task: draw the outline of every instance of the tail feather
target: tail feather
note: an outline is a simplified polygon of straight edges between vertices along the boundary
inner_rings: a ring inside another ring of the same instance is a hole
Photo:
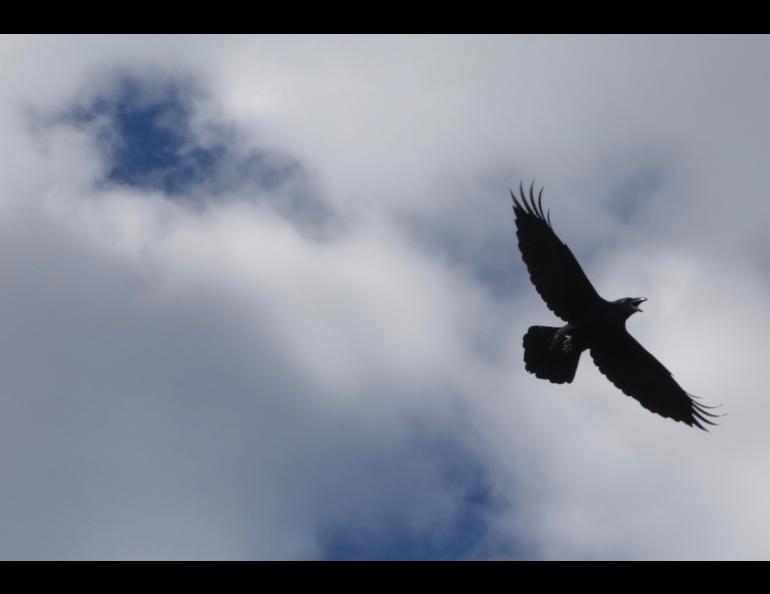
[[[558,346],[552,347],[552,341],[559,328],[540,326],[531,326],[524,336],[523,340],[525,369],[542,379],[547,379],[554,383],[571,383],[575,376],[581,352],[577,349],[566,353]]]

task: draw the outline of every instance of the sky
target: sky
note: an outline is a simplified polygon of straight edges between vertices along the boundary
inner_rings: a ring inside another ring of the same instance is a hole
[[[770,559],[770,451],[767,346],[770,294],[770,111],[770,38],[761,36],[1,36],[0,44],[0,393],[0,559]],[[524,371],[521,340],[529,325],[560,325],[533,289],[516,247],[509,188],[533,181],[541,186],[554,228],[574,252],[602,297],[646,296],[645,312],[629,319],[628,330],[669,368],[682,387],[728,414],[708,434],[652,414],[614,388],[584,355],[573,384],[555,386]]]

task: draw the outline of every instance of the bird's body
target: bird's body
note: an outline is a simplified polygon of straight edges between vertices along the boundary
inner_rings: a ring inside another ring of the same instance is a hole
[[[525,368],[538,377],[556,383],[569,383],[573,381],[582,352],[587,350],[602,373],[624,393],[638,400],[645,408],[662,416],[704,429],[703,423],[714,425],[709,419],[715,416],[707,411],[705,406],[695,402],[675,381],[670,372],[627,332],[625,324],[630,315],[642,310],[638,307],[646,298],[624,298],[609,302],[598,295],[570,250],[556,235],[551,227],[550,213],[544,213],[542,207],[542,189],[536,201],[531,186],[528,198],[521,187],[519,198],[512,192],[519,247],[534,286],[549,308],[566,323],[563,327],[531,326],[523,338]]]

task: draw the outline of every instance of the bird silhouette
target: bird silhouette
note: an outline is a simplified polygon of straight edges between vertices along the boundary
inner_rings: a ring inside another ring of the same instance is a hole
[[[627,297],[608,302],[598,294],[570,249],[558,237],[552,228],[549,211],[544,211],[542,205],[542,188],[535,199],[532,182],[528,197],[520,183],[518,196],[511,190],[519,250],[534,286],[550,310],[566,323],[563,327],[531,326],[523,338],[525,369],[539,378],[560,384],[573,382],[582,352],[587,350],[600,371],[618,388],[653,413],[705,430],[704,424],[715,425],[712,419],[718,416],[706,410],[716,408],[700,404],[678,384],[668,370],[626,331],[626,320],[635,313],[642,311],[640,305],[648,299]]]

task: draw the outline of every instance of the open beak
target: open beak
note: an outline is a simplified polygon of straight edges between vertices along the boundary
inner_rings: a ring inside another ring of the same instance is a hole
[[[641,303],[642,303],[648,300],[645,298],[636,298],[631,301],[631,304],[634,309],[639,312],[640,312],[644,311],[639,307]]]

